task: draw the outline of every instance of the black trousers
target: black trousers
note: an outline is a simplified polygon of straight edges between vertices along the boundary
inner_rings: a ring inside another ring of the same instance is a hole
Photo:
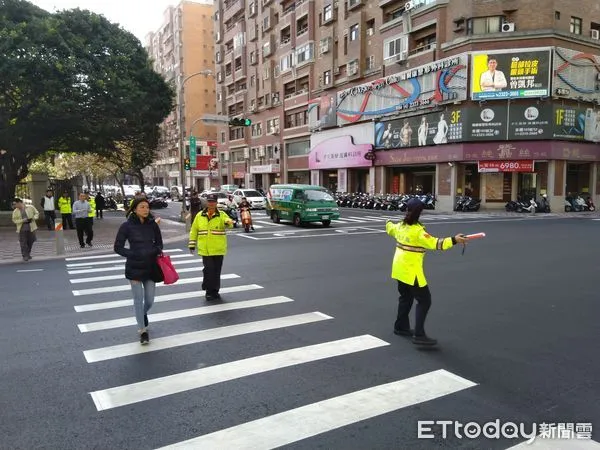
[[[61,213],[62,221],[64,230],[70,229],[74,229],[75,228],[73,224],[72,218],[72,214],[70,213]]]
[[[202,289],[206,291],[206,296],[214,296],[219,293],[220,285],[220,279],[224,256],[221,255],[217,256],[203,256],[202,258],[204,267],[203,270],[203,278]]]
[[[417,336],[425,336],[424,324],[429,310],[431,306],[431,294],[428,286],[423,287],[419,287],[416,278],[414,286],[398,281],[399,301],[397,317],[394,328],[397,330],[410,330],[410,323],[409,316],[414,300],[417,300],[415,319],[415,325],[414,334]]]
[[[54,230],[55,226],[55,220],[56,218],[55,211],[48,211],[44,210],[45,223],[46,223],[48,230]]]
[[[101,208],[96,208],[96,218],[103,218],[103,209]]]
[[[77,235],[79,242],[80,246],[84,246],[84,231],[86,235],[86,239],[85,243],[90,244],[92,243],[93,235],[93,218],[78,218],[75,220],[76,224]]]

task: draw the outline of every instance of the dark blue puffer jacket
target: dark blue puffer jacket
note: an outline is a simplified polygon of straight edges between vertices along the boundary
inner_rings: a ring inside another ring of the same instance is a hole
[[[142,223],[136,214],[132,213],[119,229],[114,245],[114,251],[118,254],[127,258],[125,268],[125,276],[127,279],[140,281],[151,280],[158,282],[162,281],[162,275],[156,261],[163,248],[162,236],[159,226],[151,215]],[[125,248],[125,241],[129,241],[129,248]]]

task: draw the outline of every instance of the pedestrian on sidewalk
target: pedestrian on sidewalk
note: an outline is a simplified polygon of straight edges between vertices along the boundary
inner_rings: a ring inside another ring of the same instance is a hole
[[[196,216],[191,226],[188,246],[191,254],[193,254],[195,249],[198,248],[198,255],[202,256],[203,264],[203,279],[202,288],[206,293],[206,301],[212,301],[221,300],[219,293],[221,272],[223,261],[227,251],[227,240],[225,228],[233,228],[233,222],[227,214],[217,208],[217,195],[212,193],[207,195],[207,206],[200,212]]]
[[[197,214],[198,214],[201,208],[201,200],[198,195],[197,191],[193,191],[191,194],[190,199],[190,203],[189,210],[191,215],[191,219],[190,223],[193,223]]]
[[[37,228],[36,220],[39,218],[39,213],[36,208],[31,205],[25,205],[22,199],[16,197],[13,201],[14,210],[12,216],[12,220],[16,225],[16,230],[19,235],[19,239],[23,260],[28,262],[31,258],[31,252],[33,244],[36,240],[36,236],[35,232]]]
[[[68,192],[64,192],[58,201],[58,205],[62,220],[63,224],[63,230],[71,229],[75,228],[73,224],[72,217],[72,204],[70,196]]]
[[[94,222],[94,217],[96,209],[96,204],[94,196],[86,192],[86,199],[90,206],[90,210],[88,213],[86,232],[86,242],[89,247],[92,247],[92,242],[94,234],[93,230]]]
[[[88,218],[91,208],[87,200],[87,196],[84,192],[79,195],[79,200],[73,203],[72,209],[76,227],[78,240],[81,248],[85,248],[84,239],[84,233],[86,234],[86,238],[89,239],[89,223]],[[89,246],[91,246],[91,240],[89,240]]]
[[[135,314],[141,345],[149,343],[148,322],[147,314],[153,304],[155,295],[155,283],[163,281],[162,273],[157,262],[157,258],[162,252],[163,246],[162,235],[159,227],[150,214],[150,206],[148,200],[144,198],[137,198],[132,201],[131,212],[125,222],[120,227],[114,245],[114,251],[121,256],[126,257],[125,276],[130,282],[133,297]],[[125,241],[129,242],[129,248],[125,248]]]
[[[423,269],[425,250],[436,250],[445,251],[460,243],[465,245],[467,238],[460,234],[453,237],[437,238],[428,234],[424,227],[419,221],[420,215],[424,208],[424,204],[417,198],[410,200],[407,204],[407,213],[403,221],[395,224],[390,219],[386,223],[386,233],[397,240],[391,276],[398,281],[399,301],[397,317],[394,327],[394,333],[403,336],[412,336],[413,343],[419,345],[434,345],[438,342],[425,334],[424,324],[431,304],[431,295]],[[416,298],[417,304],[414,330],[410,329],[409,313]]]
[[[98,219],[102,219],[103,217],[103,210],[106,206],[106,202],[104,197],[101,192],[98,192],[95,198],[95,206],[96,218]]]
[[[55,212],[55,200],[53,196],[53,191],[50,189],[48,189],[45,196],[41,200],[41,206],[44,212],[44,219],[48,229],[50,231],[54,230],[56,217]]]

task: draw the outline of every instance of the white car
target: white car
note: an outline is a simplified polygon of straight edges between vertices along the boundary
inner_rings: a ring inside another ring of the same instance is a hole
[[[257,191],[252,189],[237,189],[233,194],[235,202],[238,206],[244,196],[250,204],[252,209],[266,209],[266,198]]]

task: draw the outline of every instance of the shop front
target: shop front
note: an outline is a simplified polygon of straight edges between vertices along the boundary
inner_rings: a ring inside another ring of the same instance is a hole
[[[280,176],[279,178],[280,170],[280,164],[268,164],[264,165],[256,165],[250,166],[250,171],[254,184],[254,189],[261,189],[265,190],[269,188],[272,184],[276,184],[280,183]]]
[[[341,129],[328,130],[311,136],[311,149],[308,159],[308,164],[310,171],[310,184],[325,186],[332,192],[367,192],[374,193],[375,185],[375,171],[370,157],[373,153],[373,128],[371,124],[360,124],[353,126],[345,127]]]

